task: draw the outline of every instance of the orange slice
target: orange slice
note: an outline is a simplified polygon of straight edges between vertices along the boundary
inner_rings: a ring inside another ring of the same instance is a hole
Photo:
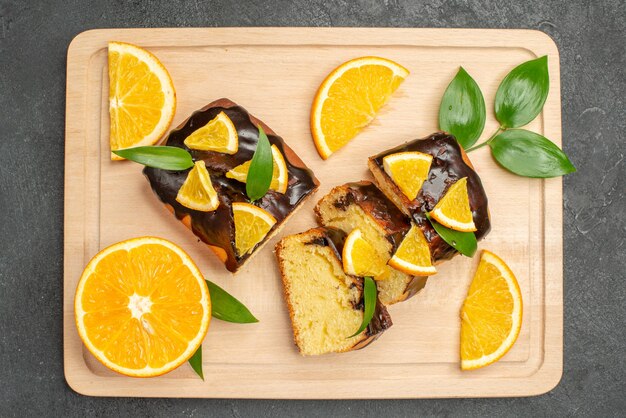
[[[334,152],[344,146],[375,118],[377,113],[408,75],[410,71],[389,59],[369,56],[354,59],[342,64],[329,74],[319,88],[314,100],[311,112],[311,131],[315,145],[321,157],[325,160]]]
[[[203,151],[213,151],[228,154],[235,154],[238,150],[238,133],[235,126],[230,118],[222,111],[214,118],[202,127],[196,130],[184,140],[184,144],[191,149]]]
[[[276,219],[268,212],[263,209],[251,204],[243,202],[234,202],[232,206],[235,230],[235,245],[238,255],[242,256],[248,253],[260,242],[264,239],[276,222]]]
[[[101,251],[88,263],[79,281],[75,297],[75,316],[78,332],[87,349],[108,368],[128,376],[141,377],[157,376],[173,370],[191,357],[201,344],[207,332],[211,315],[211,305],[207,286],[201,273],[189,256],[178,246],[166,240],[152,237],[141,237],[117,243]]]
[[[195,210],[206,212],[212,211],[218,208],[220,202],[216,192],[212,185],[211,180],[204,161],[200,160],[195,162],[194,166],[189,172],[186,179],[177,194],[176,201],[188,208]]]
[[[169,127],[175,114],[176,104],[176,95],[172,80],[167,70],[155,56],[146,50],[137,46],[120,42],[109,42],[108,47],[109,96],[110,132],[110,146],[112,151],[131,147],[153,145],[162,137]],[[118,160],[123,158],[111,153],[111,159]]]
[[[430,167],[433,157],[429,154],[418,152],[402,152],[388,155],[383,158],[383,166],[384,170],[410,201],[415,199],[424,182],[428,177]]]
[[[388,263],[392,267],[405,273],[413,275],[432,275],[437,273],[436,269],[433,265],[428,243],[421,229],[417,225],[412,225],[411,228],[404,238],[400,245]]]
[[[288,169],[284,157],[276,145],[272,145],[271,147],[273,159],[273,174],[270,189],[274,190],[282,194],[286,193],[288,184]],[[243,183],[246,183],[248,173],[251,161],[247,161],[226,172],[226,177],[234,179]]]
[[[479,264],[461,311],[461,368],[466,371],[486,366],[495,362],[505,355],[514,344],[520,332],[522,319],[522,297],[518,283],[513,273],[503,260],[487,250],[483,250]]]
[[[431,217],[441,224],[447,227],[458,231],[469,232],[476,231],[470,206],[467,188],[467,178],[463,177],[452,185],[430,213]]]
[[[377,253],[375,249],[368,241],[364,239],[362,232],[357,228],[350,232],[345,241],[342,253],[343,269],[348,274],[362,277],[369,276],[373,277],[377,280],[383,280],[387,278],[390,272],[385,260],[381,254]]]

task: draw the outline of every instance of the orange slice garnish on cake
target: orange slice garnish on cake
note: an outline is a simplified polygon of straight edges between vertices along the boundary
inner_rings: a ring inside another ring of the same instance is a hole
[[[155,144],[164,134],[170,126],[176,110],[176,95],[172,80],[168,72],[159,60],[149,51],[131,44],[119,42],[109,42],[108,47],[109,96],[110,132],[110,146],[112,151],[133,147],[151,145]],[[123,158],[111,153],[111,159],[118,160]]]
[[[207,332],[211,316],[211,305],[208,288],[201,273],[189,256],[179,247],[167,240],[151,237],[143,237],[120,242],[102,250],[88,263],[80,279],[75,296],[75,316],[78,332],[84,344],[91,353],[108,368],[128,376],[141,377],[157,376],[171,371],[189,359],[200,346]]]
[[[329,74],[319,87],[312,106],[310,121],[313,139],[318,152],[323,159],[327,159],[330,155],[347,144],[352,139],[365,127],[370,124],[378,112],[408,75],[409,71],[399,64],[384,58],[368,56],[354,59],[342,64]]]
[[[351,275],[362,277],[369,276],[379,280],[383,280],[387,278],[390,272],[385,259],[382,254],[377,253],[376,249],[365,239],[360,229],[357,228],[351,231],[346,238],[342,252],[342,260],[344,272]]]
[[[474,223],[469,201],[467,186],[467,178],[464,177],[454,183],[440,200],[429,214],[434,219],[441,224],[447,227],[458,231],[467,232],[477,231],[477,229]]]
[[[235,154],[238,150],[238,132],[232,120],[222,111],[205,125],[196,130],[184,140],[184,144],[190,149],[204,151],[211,151],[229,154]]]
[[[521,328],[523,307],[521,291],[514,274],[502,259],[487,250],[483,250],[479,264],[461,311],[461,368],[466,371],[486,366],[495,362],[507,353],[516,341]]]
[[[206,212],[212,211],[218,208],[220,202],[216,192],[212,185],[212,183],[204,161],[200,160],[195,162],[194,166],[189,172],[186,179],[177,194],[176,201],[185,207],[196,210]]]
[[[283,194],[286,193],[288,184],[288,169],[284,157],[276,145],[272,145],[271,147],[273,162],[273,173],[270,188],[271,189]],[[245,183],[246,181],[251,161],[247,161],[226,172],[226,177]]]
[[[390,266],[407,274],[423,276],[436,274],[436,269],[432,263],[432,259],[428,243],[421,229],[416,225],[412,225],[409,231],[405,236],[394,254],[388,263]]]
[[[383,158],[383,167],[385,172],[393,181],[407,198],[412,201],[416,198],[424,182],[428,177],[430,167],[433,157],[429,154],[418,152],[400,152],[394,154],[388,155]]]
[[[263,209],[252,204],[243,202],[234,202],[232,205],[233,216],[235,229],[235,245],[238,255],[242,256],[250,252],[257,244],[263,240],[277,221],[270,213]]]

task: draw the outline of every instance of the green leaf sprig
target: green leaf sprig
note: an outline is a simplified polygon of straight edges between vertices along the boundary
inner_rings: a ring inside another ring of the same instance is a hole
[[[112,151],[115,154],[121,157],[138,163],[147,166],[166,170],[179,171],[185,170],[193,167],[194,163],[189,152],[182,148],[169,146],[142,146]]]
[[[209,280],[205,280],[209,289],[211,305],[212,316],[217,319],[229,322],[242,324],[259,322],[257,318],[250,312],[248,308],[233,296],[217,285]],[[202,346],[200,346],[188,361],[194,371],[204,380],[202,366]]]
[[[481,122],[481,115],[485,115],[485,106],[478,86],[462,67],[444,93],[439,113],[439,128],[453,134],[468,153],[489,144],[493,156],[502,167],[515,174],[527,177],[547,178],[565,175],[577,171],[564,152],[553,143],[543,136],[521,128],[536,118],[543,109],[549,90],[549,76],[546,55],[536,59],[525,62],[514,68],[502,81],[496,93],[494,109],[496,117],[500,125],[494,134],[486,141],[473,146],[482,133],[485,124]]]
[[[262,127],[259,124],[259,139],[248,172],[246,180],[246,193],[249,199],[253,201],[258,200],[266,194],[270,187],[273,174],[273,159],[270,142]]]
[[[346,338],[351,338],[359,334],[365,330],[373,318],[377,301],[377,288],[374,280],[370,277],[364,277],[364,313],[362,322],[358,330],[353,334]]]
[[[473,257],[477,250],[477,240],[474,232],[467,232],[457,231],[440,224],[430,217],[430,216],[427,212],[425,215],[437,233],[446,242],[462,254],[468,257]]]

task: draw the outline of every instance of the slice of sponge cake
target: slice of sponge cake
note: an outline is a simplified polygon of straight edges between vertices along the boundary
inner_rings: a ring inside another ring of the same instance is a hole
[[[384,306],[378,300],[374,316],[366,330],[353,337],[348,337],[358,330],[364,316],[363,287],[363,279],[345,274],[342,267],[341,255],[345,234],[337,229],[320,227],[298,234],[285,237],[277,244],[276,253],[284,286],[284,292],[293,327],[295,342],[302,355],[316,355],[334,352],[342,352],[362,348],[373,341],[393,324]]]
[[[319,223],[323,225],[337,228],[348,234],[355,228],[359,228],[368,242],[388,261],[410,228],[411,224],[409,219],[392,203],[385,196],[378,188],[368,181],[363,181],[355,183],[348,183],[334,188],[318,202],[315,211]],[[391,275],[384,280],[377,281],[377,285],[381,302],[386,305],[405,300],[419,292],[426,285],[427,277],[415,277],[390,268]]]

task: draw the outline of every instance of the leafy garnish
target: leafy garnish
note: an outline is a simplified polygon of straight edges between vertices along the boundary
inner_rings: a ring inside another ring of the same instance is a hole
[[[464,149],[470,148],[479,138],[484,128],[486,115],[485,104],[483,96],[479,86],[471,76],[461,67],[454,78],[447,87],[442,99],[439,110],[439,128],[454,135],[457,140]]]
[[[502,167],[520,176],[540,178],[546,178],[560,176],[577,171],[564,152],[553,143],[541,135],[524,129],[510,129],[499,134],[489,143],[494,157]]]
[[[458,231],[448,228],[432,219],[428,213],[424,213],[435,230],[441,237],[446,242],[462,254],[468,257],[473,257],[477,250],[477,240],[474,232],[464,232]]]
[[[247,307],[234,297],[217,285],[206,279],[206,282],[209,288],[213,317],[225,321],[235,323],[255,323],[260,321],[249,311]]]
[[[115,154],[121,157],[138,163],[147,166],[162,169],[176,171],[181,171],[190,168],[194,165],[192,158],[188,151],[179,147],[165,146],[143,146],[111,151]]]
[[[270,142],[262,127],[259,124],[259,137],[256,149],[250,165],[246,180],[246,193],[250,200],[254,201],[259,199],[265,195],[269,189],[271,184],[273,173],[273,160]]]
[[[534,60],[528,61],[514,68],[502,81],[497,91],[495,101],[495,109],[496,117],[503,129],[520,127],[532,122],[541,111],[545,103],[549,89],[549,78],[547,62],[547,56],[543,56]]]
[[[373,317],[376,305],[377,297],[377,289],[376,285],[374,281],[371,277],[364,277],[364,286],[363,290],[364,296],[364,313],[362,322],[359,328],[355,333],[347,338],[351,338],[359,334],[365,330],[369,324]]]
[[[203,381],[204,379],[202,365],[202,346],[200,346],[188,361],[192,368],[198,375]]]

